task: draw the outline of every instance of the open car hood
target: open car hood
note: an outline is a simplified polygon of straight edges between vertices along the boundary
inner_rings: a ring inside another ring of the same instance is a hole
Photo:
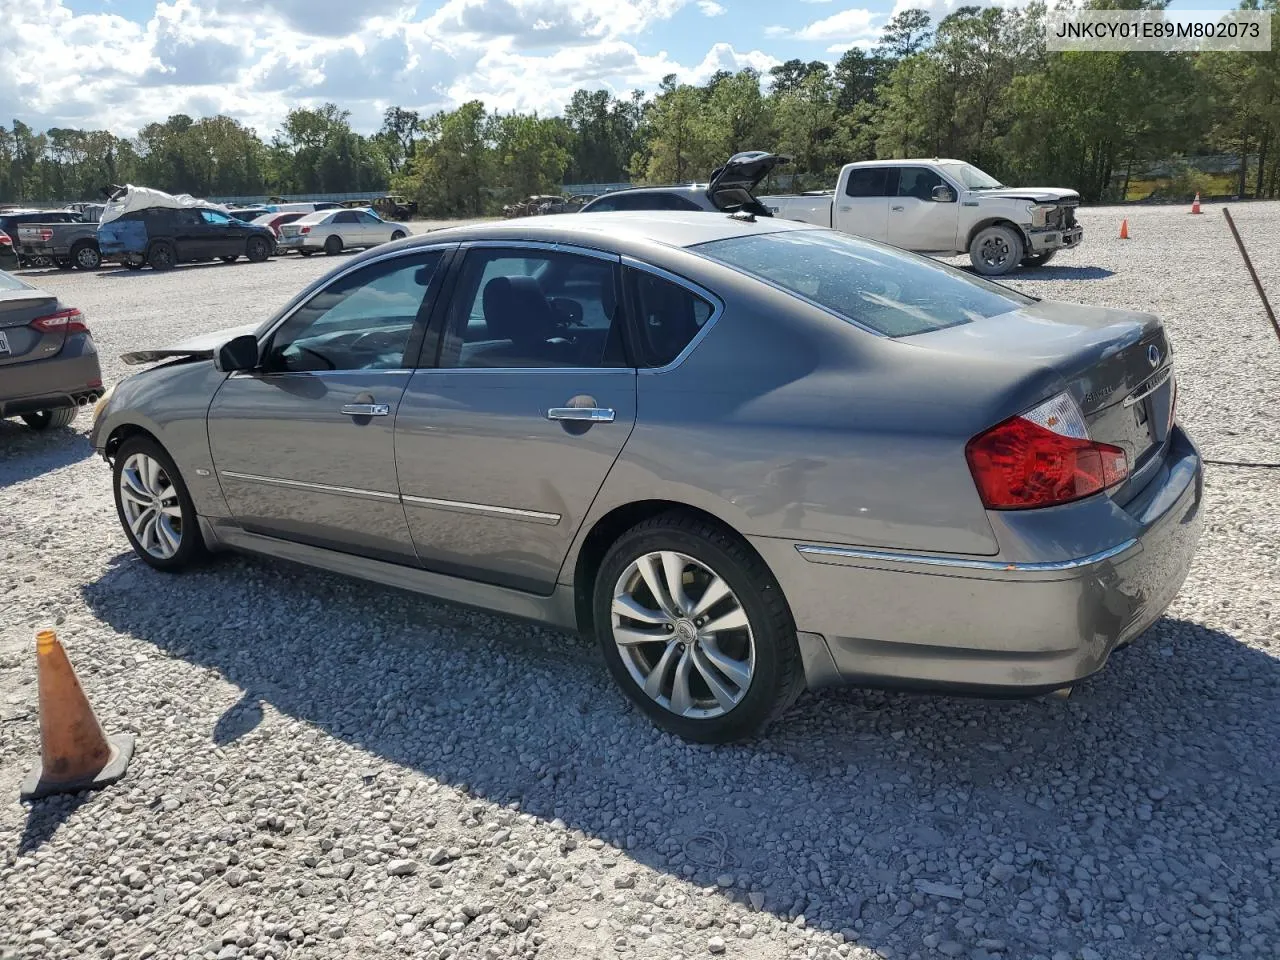
[[[207,333],[170,347],[129,352],[121,355],[121,360],[127,365],[139,365],[170,358],[212,359],[218,347],[239,335],[255,333],[258,327],[257,323]]]
[[[790,162],[790,157],[759,151],[750,151],[736,154],[727,161],[724,165],[713,172],[708,188],[708,195],[714,199],[719,192],[731,190],[740,190],[749,193],[777,166]]]

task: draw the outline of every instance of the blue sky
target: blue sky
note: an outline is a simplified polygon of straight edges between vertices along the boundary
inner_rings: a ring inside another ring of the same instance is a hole
[[[332,100],[350,111],[356,128],[370,132],[392,103],[428,112],[478,98],[493,108],[557,112],[576,87],[652,90],[667,73],[697,83],[718,69],[767,68],[788,58],[835,60],[850,44],[870,45],[895,9],[918,5],[938,18],[960,5],[960,0],[610,0],[12,0],[4,15],[18,20],[2,27],[7,66],[0,73],[0,123],[16,117],[35,126],[107,127],[122,135],[175,112],[231,115],[269,135],[290,107]],[[1176,9],[1223,9],[1234,5],[1224,0],[1181,0]]]

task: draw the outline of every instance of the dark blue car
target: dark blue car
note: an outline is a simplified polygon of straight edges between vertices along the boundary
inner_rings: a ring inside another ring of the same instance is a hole
[[[269,228],[246,223],[218,210],[196,207],[174,208],[155,207],[133,211],[98,227],[98,241],[103,259],[117,260],[131,269],[140,269],[146,264],[157,270],[167,270],[181,262],[204,261],[219,258],[229,263],[242,256],[253,262],[265,261],[275,251],[275,235]]]

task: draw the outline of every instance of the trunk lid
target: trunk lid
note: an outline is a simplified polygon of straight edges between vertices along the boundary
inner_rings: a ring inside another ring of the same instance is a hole
[[[298,236],[301,228],[295,224],[282,224],[279,228],[281,237],[290,238]]]
[[[961,355],[992,357],[1050,369],[1059,375],[1083,412],[1092,439],[1123,448],[1128,456],[1131,479],[1112,493],[1121,502],[1140,490],[1161,458],[1160,453],[1167,445],[1174,407],[1174,387],[1171,348],[1162,322],[1154,315],[1132,311],[1041,301],[1008,313],[912,337],[909,341]]]
[[[30,323],[37,318],[58,312],[59,306],[55,297],[33,288],[5,289],[0,286],[0,367],[44,359],[57,355],[65,341],[65,332],[60,329],[46,333],[31,327]]]
[[[712,174],[708,188],[708,195],[716,206],[722,208],[729,205],[737,205],[751,201],[754,188],[777,166],[791,162],[789,157],[761,151],[751,151],[736,154]]]

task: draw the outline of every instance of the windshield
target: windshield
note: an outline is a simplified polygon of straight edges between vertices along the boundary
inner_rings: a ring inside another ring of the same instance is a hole
[[[1004,185],[973,165],[966,163],[948,164],[944,168],[948,174],[958,180],[966,189],[975,190],[1001,189]]]
[[[1034,302],[1031,298],[972,276],[928,258],[855,237],[829,231],[803,230],[742,236],[700,244],[690,249],[808,300],[856,324],[891,337],[903,337],[992,317]]]

